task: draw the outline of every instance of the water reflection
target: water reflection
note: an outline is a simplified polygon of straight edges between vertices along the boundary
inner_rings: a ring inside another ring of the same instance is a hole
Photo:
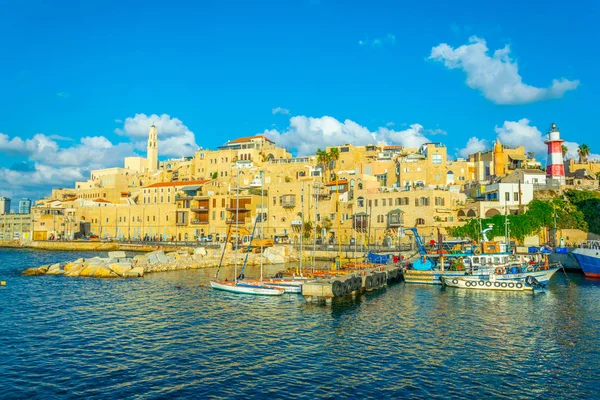
[[[0,279],[9,280],[9,286],[0,292],[0,342],[4,351],[0,361],[4,397],[128,398],[242,397],[249,398],[282,397],[422,398],[441,397],[479,398],[483,395],[508,398],[545,397],[595,398],[599,350],[597,343],[599,284],[571,275],[571,285],[559,274],[546,294],[472,292],[428,286],[397,284],[378,292],[333,301],[329,307],[306,304],[301,296],[262,297],[244,296],[212,290],[206,284],[214,277],[215,269],[152,274],[141,279],[119,280],[71,279],[60,277],[21,277],[15,271],[59,257],[74,258],[73,254],[0,251]],[[258,267],[249,267],[246,276],[258,276]],[[266,266],[266,275],[278,272],[279,266]],[[222,269],[223,276],[233,276],[233,268]]]

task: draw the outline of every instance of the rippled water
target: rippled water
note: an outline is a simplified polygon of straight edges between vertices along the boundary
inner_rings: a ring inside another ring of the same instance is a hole
[[[205,286],[215,270],[201,270],[151,274],[142,279],[112,280],[19,276],[22,269],[56,260],[70,260],[91,253],[40,252],[0,249],[0,279],[8,282],[0,291],[0,398],[184,398],[206,396],[213,398],[338,398],[345,397],[372,398],[491,397],[502,398],[596,398],[600,376],[598,333],[600,326],[600,283],[575,275],[556,274],[547,294],[473,292],[435,287],[397,284],[378,293],[363,295],[353,300],[334,301],[330,306],[306,304],[298,294],[275,298],[244,296],[215,291]]]

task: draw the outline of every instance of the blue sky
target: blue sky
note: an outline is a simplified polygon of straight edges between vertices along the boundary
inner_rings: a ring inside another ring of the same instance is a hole
[[[451,155],[458,156],[487,147],[498,136],[513,145],[526,144],[529,150],[544,154],[539,139],[553,120],[560,126],[564,139],[573,144],[587,143],[595,154],[599,152],[595,109],[600,102],[600,86],[597,77],[600,7],[596,1],[538,2],[425,1],[415,2],[381,1],[336,2],[324,0],[252,2],[216,1],[193,2],[111,1],[60,2],[0,0],[0,185],[0,195],[39,197],[50,186],[69,186],[74,180],[83,178],[91,168],[119,165],[121,157],[143,151],[144,133],[151,122],[158,119],[164,157],[193,152],[196,146],[213,148],[233,138],[265,132],[300,155],[341,140],[361,144],[378,141],[409,145],[428,140],[445,142]]]

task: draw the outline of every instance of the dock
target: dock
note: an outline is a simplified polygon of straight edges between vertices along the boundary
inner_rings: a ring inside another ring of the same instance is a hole
[[[305,298],[307,302],[323,302],[330,303],[335,298],[341,298],[347,296],[353,296],[365,292],[370,292],[379,290],[395,282],[399,282],[402,278],[401,268],[400,265],[387,265],[369,269],[352,271],[347,274],[305,283],[302,286],[302,294]]]

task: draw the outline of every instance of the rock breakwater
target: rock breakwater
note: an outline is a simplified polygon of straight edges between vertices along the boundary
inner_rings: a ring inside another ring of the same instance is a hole
[[[267,248],[262,254],[226,251],[221,262],[222,249],[190,248],[165,253],[163,249],[132,257],[128,257],[124,251],[109,252],[107,257],[81,258],[70,262],[45,265],[25,270],[22,274],[26,276],[49,275],[59,275],[71,277],[120,278],[133,278],[142,277],[147,273],[216,267],[220,264],[226,266],[241,265],[245,263],[250,266],[260,265],[262,259],[262,264],[281,264],[298,260],[298,252],[290,246],[275,246]]]

